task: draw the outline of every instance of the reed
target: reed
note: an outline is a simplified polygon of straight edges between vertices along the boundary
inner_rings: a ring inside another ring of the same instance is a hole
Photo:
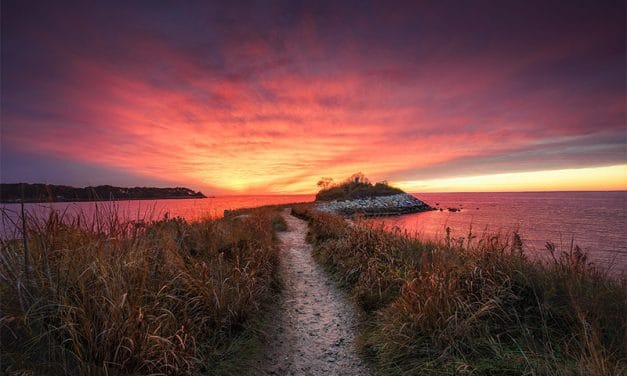
[[[2,373],[59,374],[183,374],[218,371],[221,363],[243,355],[232,349],[236,339],[260,311],[262,302],[272,296],[278,257],[274,228],[280,227],[281,219],[277,210],[268,208],[249,211],[248,215],[235,218],[211,219],[190,223],[178,218],[149,221],[121,222],[115,212],[100,211],[88,219],[83,215],[71,216],[53,211],[43,220],[28,215],[26,237],[29,251],[26,260],[22,241],[3,239],[0,244],[0,336]],[[29,274],[24,271],[25,261],[31,264]]]
[[[309,239],[314,245],[314,257],[329,269],[341,284],[347,288],[367,313],[368,318],[361,335],[361,349],[376,365],[380,373],[397,375],[414,374],[572,374],[605,375],[624,374],[626,370],[627,302],[627,284],[624,278],[612,278],[588,262],[584,253],[575,245],[560,251],[547,242],[550,263],[528,258],[517,235],[484,234],[479,237],[471,233],[462,238],[453,238],[450,233],[440,242],[425,241],[400,230],[390,231],[380,226],[358,223],[351,224],[336,216],[296,207],[293,213],[309,220]]]

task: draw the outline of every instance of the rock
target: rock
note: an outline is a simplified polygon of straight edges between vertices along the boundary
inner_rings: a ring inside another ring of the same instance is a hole
[[[415,197],[405,193],[388,196],[382,196],[343,201],[319,202],[315,205],[317,210],[325,212],[332,212],[347,215],[357,214],[370,215],[394,215],[412,213],[434,209]]]

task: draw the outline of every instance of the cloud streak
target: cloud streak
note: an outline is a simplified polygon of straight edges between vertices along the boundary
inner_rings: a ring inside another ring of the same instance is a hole
[[[527,171],[625,164],[625,43],[623,6],[619,3],[589,8],[540,2],[523,7],[474,4],[463,7],[446,7],[441,4],[411,7],[373,3],[367,6],[327,3],[310,6],[276,2],[271,5],[218,6],[192,2],[175,7],[101,3],[94,6],[2,2],[2,163],[29,163],[26,173],[15,167],[2,180],[36,179],[43,174],[32,163],[33,155],[57,160],[58,182],[82,183],[65,172],[62,166],[83,164],[125,172],[131,186],[156,178],[220,192],[309,192],[319,176],[343,177],[360,170],[375,178],[401,181]]]

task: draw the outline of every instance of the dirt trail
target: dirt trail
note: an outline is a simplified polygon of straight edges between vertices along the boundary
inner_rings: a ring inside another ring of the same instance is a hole
[[[354,340],[358,317],[353,303],[335,286],[321,266],[316,263],[311,255],[311,247],[305,240],[307,229],[307,223],[290,215],[288,211],[284,211],[283,215],[288,225],[288,231],[280,234],[282,263],[280,271],[284,286],[280,299],[273,309],[271,322],[268,329],[263,357],[256,363],[257,373],[269,375],[366,375],[370,373],[364,363],[355,352]]]

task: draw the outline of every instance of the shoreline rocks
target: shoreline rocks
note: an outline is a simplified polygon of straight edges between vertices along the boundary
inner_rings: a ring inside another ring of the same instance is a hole
[[[346,215],[361,214],[367,216],[380,216],[397,215],[421,212],[435,209],[415,197],[406,193],[402,193],[397,195],[370,197],[359,199],[339,201],[317,202],[314,206],[316,210]]]

